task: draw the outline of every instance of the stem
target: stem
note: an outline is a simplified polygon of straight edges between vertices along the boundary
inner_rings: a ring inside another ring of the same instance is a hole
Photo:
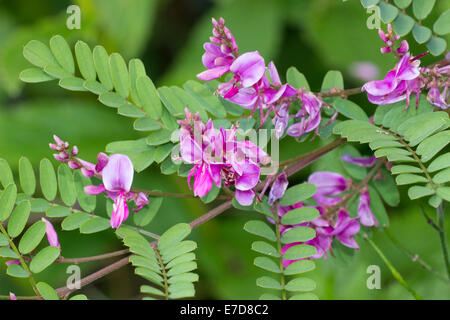
[[[423,300],[423,298],[412,289],[407,283],[401,275],[395,268],[378,247],[372,240],[367,237],[367,234],[364,234],[364,238],[372,247],[380,257],[389,269],[396,280],[411,293],[416,300]]]
[[[321,95],[321,97],[326,97],[343,96],[347,96],[361,93],[361,87],[359,87],[357,88],[348,89],[344,90],[340,90],[336,92],[316,93]]]
[[[282,261],[282,251],[281,240],[280,223],[280,219],[278,213],[277,206],[278,208],[278,201],[274,206],[275,210],[275,214],[276,220],[275,218],[276,227],[277,247],[278,252],[280,255],[280,261],[281,278],[280,280],[282,288],[283,286],[282,293],[282,300],[287,300],[285,287],[284,268]]]
[[[4,228],[2,223],[0,223],[0,230],[8,240],[9,243],[12,250],[16,253],[19,258],[20,263],[24,270],[28,273],[29,277],[28,276],[31,285],[35,293],[39,296],[41,296],[41,295],[36,285],[36,283],[32,275],[32,273],[29,269],[23,258],[23,257],[17,248],[7,232]]]
[[[122,250],[116,251],[99,255],[87,257],[77,258],[67,258],[61,257],[54,262],[58,263],[73,263],[75,264],[101,260],[122,255],[129,253],[129,249],[124,249]]]
[[[419,255],[412,252],[405,247],[392,235],[388,229],[384,229],[384,231],[387,236],[395,246],[399,249],[406,255],[411,258],[412,261],[417,263],[423,268],[428,271],[432,273],[437,277],[445,282],[450,285],[450,280],[443,276],[424,261],[419,257]]]
[[[164,263],[160,254],[157,248],[153,248],[156,256],[161,267],[162,275],[163,275],[164,289],[165,299],[168,300],[169,298],[168,286],[168,282],[167,275]]]
[[[440,238],[443,257],[446,268],[448,278],[450,279],[450,263],[449,259],[448,248],[445,231],[444,218],[444,204],[442,203],[438,206],[437,211],[437,222],[440,230],[439,233]]]

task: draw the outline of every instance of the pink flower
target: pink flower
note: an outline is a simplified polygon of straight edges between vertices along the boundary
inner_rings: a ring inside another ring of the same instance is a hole
[[[362,91],[367,91],[367,95],[370,102],[376,104],[381,105],[390,104],[407,99],[407,107],[409,104],[409,98],[412,93],[420,94],[421,86],[419,77],[420,75],[419,60],[417,60],[418,57],[410,59],[410,54],[406,52],[393,70],[389,71],[383,80],[377,80],[368,82],[362,87]]]
[[[14,293],[10,292],[10,300],[17,300],[17,298]]]
[[[348,188],[349,184],[345,178],[341,175],[337,173],[333,172],[322,171],[318,171],[309,176],[308,182],[314,184],[317,188],[317,190],[313,197],[319,205],[327,206],[331,206],[336,204],[341,201],[341,197],[336,196],[344,191]]]
[[[296,119],[300,118],[300,122],[295,123],[288,128],[287,133],[288,135],[300,138],[305,133],[318,129],[321,119],[321,113],[322,101],[318,98],[311,92],[302,92],[301,95],[302,108],[300,110],[295,116]]]
[[[285,172],[282,172],[282,173],[278,175],[272,186],[270,191],[269,194],[268,204],[271,205],[276,201],[281,198],[282,198],[288,186],[288,181],[287,176]]]
[[[179,132],[180,138],[180,150],[181,160],[187,163],[194,164],[188,175],[188,184],[191,189],[190,180],[194,178],[193,190],[195,195],[201,197],[205,196],[212,187],[213,183],[220,188],[222,181],[226,187],[234,186],[236,190],[235,195],[237,201],[242,205],[250,205],[253,201],[255,194],[253,189],[259,181],[260,173],[259,164],[268,164],[271,158],[261,149],[249,141],[238,141],[236,137],[236,127],[226,130],[222,128],[216,131],[210,119],[205,126],[198,115],[192,115],[186,108],[186,119],[179,121],[181,127]]]
[[[376,218],[374,216],[370,208],[370,197],[368,192],[365,188],[361,194],[358,209],[358,215],[360,219],[360,223],[365,226],[374,226],[378,227],[378,222]]]
[[[448,87],[445,87],[442,93],[439,90],[436,86],[433,86],[429,91],[427,96],[427,100],[432,104],[444,110],[450,107],[450,102],[448,102],[450,98],[450,91],[448,91]]]
[[[113,154],[107,159],[107,163],[105,157],[99,156],[103,160],[100,160],[96,170],[100,170],[103,183],[98,186],[85,186],[85,192],[90,195],[96,195],[107,191],[108,196],[114,201],[113,209],[111,217],[111,227],[116,229],[129,217],[129,209],[126,200],[131,199],[135,201],[138,207],[137,211],[141,209],[143,205],[148,204],[147,196],[143,193],[135,194],[137,193],[131,191],[130,192],[134,174],[134,170],[132,162],[126,155],[120,154]]]
[[[61,249],[61,248],[60,244],[58,240],[58,236],[53,226],[47,219],[43,218],[40,219],[45,222],[46,226],[46,233],[48,241],[50,245],[51,246],[55,246]]]
[[[345,154],[340,158],[346,162],[356,165],[360,166],[369,167],[373,166],[376,160],[376,158],[375,156],[365,157],[354,157],[349,154]]]
[[[21,264],[20,260],[16,259],[17,260],[10,260],[5,262],[6,266],[11,266],[9,265],[15,264],[19,265]]]
[[[359,247],[354,238],[354,237],[360,230],[360,226],[357,220],[350,218],[347,212],[343,210],[339,210],[338,217],[334,229],[331,233],[331,235],[335,236],[342,244],[350,248],[359,249]]]

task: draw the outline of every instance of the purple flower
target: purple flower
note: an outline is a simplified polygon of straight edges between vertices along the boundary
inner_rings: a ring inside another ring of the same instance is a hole
[[[268,204],[271,205],[277,200],[283,197],[284,194],[288,186],[288,181],[287,176],[285,172],[282,172],[282,173],[278,175],[272,186],[270,191],[269,194]]]
[[[300,138],[304,134],[312,131],[318,129],[321,119],[321,113],[322,101],[318,98],[311,92],[302,92],[301,95],[302,108],[300,110],[295,116],[296,119],[300,118],[300,122],[294,124],[289,127],[287,131],[288,135]]]
[[[260,169],[259,165],[264,165],[270,163],[270,157],[261,149],[249,141],[238,141],[236,137],[236,126],[226,130],[222,128],[216,131],[210,119],[205,126],[198,115],[192,115],[186,108],[186,119],[179,121],[181,127],[179,132],[180,140],[180,159],[187,163],[194,164],[188,175],[188,184],[191,189],[190,182],[194,177],[193,191],[195,196],[204,197],[210,190],[213,184],[220,187],[223,180],[225,187],[235,187],[236,190],[235,195],[237,201],[242,205],[251,205],[255,196],[254,188],[259,181],[260,173]]]
[[[137,211],[141,209],[143,205],[148,204],[148,199],[144,193],[135,194],[137,193],[131,191],[130,192],[134,174],[134,170],[132,162],[126,155],[118,154],[113,154],[108,158],[107,163],[105,157],[99,155],[99,159],[102,158],[96,168],[100,169],[103,183],[98,186],[85,186],[85,192],[90,195],[96,195],[107,191],[108,196],[114,201],[113,209],[111,217],[111,227],[116,229],[128,218],[129,210],[126,200],[131,199],[135,201],[138,207]]]
[[[46,226],[46,233],[48,241],[50,245],[51,246],[55,246],[61,249],[61,247],[58,240],[58,236],[53,226],[47,219],[43,218],[40,219],[45,222]]]
[[[389,71],[383,80],[377,80],[368,82],[362,87],[362,91],[367,91],[367,95],[370,102],[376,104],[381,105],[390,104],[407,99],[407,107],[409,104],[409,98],[412,92],[413,93],[419,94],[421,89],[420,77],[420,70],[419,66],[420,62],[417,58],[410,59],[410,54],[406,52],[393,70]]]
[[[359,249],[359,247],[354,238],[354,237],[360,230],[360,225],[356,219],[352,219],[345,210],[339,210],[338,217],[334,229],[331,234],[337,238],[342,244],[350,248]]]
[[[319,205],[327,206],[331,206],[336,204],[341,201],[341,197],[335,196],[346,190],[349,186],[349,182],[341,175],[334,172],[320,171],[316,172],[309,176],[308,182],[314,184],[317,188],[317,190],[313,197]]]
[[[358,209],[358,215],[360,219],[360,223],[365,226],[374,226],[378,227],[378,222],[376,218],[374,216],[370,208],[370,197],[368,192],[365,188],[361,194]]]
[[[349,154],[345,154],[340,158],[346,162],[356,165],[360,166],[369,167],[373,166],[376,160],[376,158],[375,156],[365,157],[354,157]]]
[[[14,293],[10,292],[10,300],[17,300],[17,298]]]
[[[429,91],[427,96],[427,100],[432,104],[444,110],[450,107],[450,102],[448,102],[450,98],[450,91],[448,91],[448,87],[445,87],[442,93],[439,90],[436,86],[433,86]]]
[[[21,264],[20,260],[16,259],[17,260],[10,260],[5,262],[6,266],[11,266],[9,265],[15,264],[19,265]]]

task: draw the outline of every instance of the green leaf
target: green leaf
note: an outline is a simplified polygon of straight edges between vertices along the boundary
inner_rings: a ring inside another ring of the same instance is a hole
[[[217,118],[226,118],[226,111],[224,107],[218,98],[214,94],[210,92],[208,88],[198,82],[192,80],[188,80],[183,86],[189,94],[195,98],[198,102],[201,105],[210,113]]]
[[[78,229],[83,222],[87,221],[91,217],[90,215],[83,212],[75,212],[66,217],[63,221],[61,225],[62,229],[68,231]]]
[[[7,258],[19,259],[19,257],[11,248],[7,247],[1,247],[0,250],[0,257]]]
[[[314,270],[315,268],[315,264],[313,261],[309,260],[297,260],[299,261],[295,261],[290,264],[285,268],[284,273],[286,275],[295,275],[303,273]]]
[[[450,8],[440,15],[440,16],[435,22],[433,26],[433,29],[436,34],[441,35],[445,35],[449,33],[450,33]]]
[[[349,118],[353,119],[358,120],[368,121],[368,118],[366,114],[363,109],[353,102],[349,100],[341,99],[343,98],[338,98],[331,103],[332,106],[336,108],[337,111],[346,117]]]
[[[370,208],[373,214],[377,220],[380,226],[389,226],[389,219],[386,210],[380,197],[378,193],[373,187],[369,185],[368,188],[370,199]]]
[[[133,215],[133,220],[136,225],[136,226],[143,227],[147,225],[152,221],[156,214],[159,210],[164,199],[163,197],[158,197],[154,198],[150,198],[149,200],[149,204],[143,207],[139,212],[139,213]]]
[[[194,273],[188,272],[189,273],[184,273],[173,276],[167,280],[169,284],[180,282],[194,282],[198,281],[199,277],[198,275]]]
[[[162,234],[158,242],[158,249],[161,251],[165,249],[175,245],[179,242],[181,241],[189,235],[191,231],[191,226],[190,228],[189,224],[184,223],[180,223],[170,228],[165,232]]]
[[[184,110],[185,106],[183,104],[175,95],[169,87],[164,86],[157,89],[158,93],[166,108],[169,111],[171,115],[175,117],[182,118],[184,114]]]
[[[70,208],[64,206],[54,205],[56,206],[51,206],[46,212],[46,216],[54,218],[59,217],[65,217],[70,215],[71,213],[71,212]]]
[[[316,188],[314,184],[307,183],[303,183],[294,186],[287,189],[284,196],[281,198],[280,203],[281,206],[287,206],[292,205],[301,201],[303,201],[313,196],[316,191]]]
[[[30,268],[31,272],[36,273],[38,273],[44,270],[49,266],[58,258],[60,254],[60,250],[58,247],[54,246],[48,246],[38,252],[33,258],[30,264]]]
[[[175,275],[184,273],[192,271],[196,269],[197,269],[197,263],[193,261],[188,261],[190,262],[184,262],[177,265],[173,267],[167,272],[167,276],[170,277]]]
[[[282,288],[283,288],[279,282],[279,281],[267,276],[265,276],[258,278],[256,281],[257,286],[264,288],[271,289],[282,290]]]
[[[291,67],[287,70],[287,74],[286,76],[288,84],[298,89],[300,88],[304,88],[308,91],[310,91],[310,88],[307,80],[303,74],[303,73],[299,72],[296,67]]]
[[[87,300],[89,299],[85,296],[87,295],[82,294],[78,294],[78,295],[73,296],[70,298],[68,299],[71,300]]]
[[[153,146],[157,146],[168,142],[171,140],[172,132],[173,131],[163,129],[163,130],[156,131],[151,133],[150,134],[147,138],[147,144]]]
[[[121,95],[113,92],[105,92],[101,94],[100,93],[99,100],[100,102],[107,106],[115,108],[118,108],[127,102],[126,101]]]
[[[156,163],[160,163],[168,157],[174,147],[175,146],[171,143],[167,143],[156,147],[156,149],[154,155],[154,160]]]
[[[396,165],[391,168],[391,172],[392,174],[411,173],[422,173],[422,170],[419,168],[414,166],[408,165]]]
[[[113,53],[109,58],[109,63],[111,74],[111,78],[115,89],[118,94],[124,98],[128,98],[130,90],[130,83],[129,76],[126,63],[125,62],[121,55],[117,53]]]
[[[319,217],[320,216],[319,212],[316,208],[310,207],[302,207],[300,208],[294,209],[289,211],[282,217],[281,222],[282,224],[287,225],[294,225],[309,221],[311,221]]]
[[[412,186],[412,187],[408,189],[408,194],[409,198],[413,200],[423,197],[431,195],[435,193],[436,192],[432,189],[428,187],[418,186]]]
[[[389,206],[393,207],[397,206],[400,202],[400,195],[393,178],[387,170],[382,170],[383,178],[373,180],[373,184],[383,199]]]
[[[283,259],[286,260],[296,260],[301,259],[308,258],[316,254],[317,252],[316,248],[309,245],[299,244],[291,247],[287,249],[283,255]]]
[[[165,258],[169,261],[165,267],[166,269],[170,269],[174,266],[184,262],[192,261],[196,259],[195,253],[189,251],[195,250],[197,248],[197,244],[193,241],[183,241],[181,244],[184,242],[189,243],[191,243],[191,247],[187,248],[189,247],[185,245],[181,246],[178,246],[179,248],[184,247],[183,250],[177,248],[176,252],[172,250],[166,254],[170,254],[170,256],[165,255],[167,256]],[[176,258],[171,258],[174,256]]]
[[[50,204],[47,200],[39,198],[35,198],[37,199],[30,199],[31,207],[31,211],[34,212],[42,213],[46,211],[50,206]]]
[[[398,15],[399,10],[394,6],[390,4],[384,2],[380,2],[378,6],[380,10],[380,16],[383,22],[386,23],[391,23]]]
[[[292,292],[302,292],[314,290],[316,288],[316,284],[312,279],[300,277],[290,280],[285,286],[285,290]]]
[[[139,76],[136,81],[136,87],[139,98],[145,111],[149,117],[155,120],[161,118],[162,114],[162,105],[155,87],[151,79],[147,76]]]
[[[277,239],[275,233],[265,222],[258,220],[251,220],[253,221],[248,221],[244,226],[244,230],[245,230],[250,233],[267,239],[271,241],[276,241]]]
[[[98,217],[94,217],[92,218],[87,220],[80,225],[80,232],[84,234],[90,234],[102,231],[107,229],[110,228],[110,224],[109,220],[104,218]]]
[[[406,8],[411,4],[412,0],[394,0],[395,3],[399,8],[404,9]]]
[[[48,65],[57,65],[58,63],[50,50],[46,45],[39,41],[35,40],[30,40],[25,46],[23,50],[23,54],[26,59],[31,63],[36,66],[42,68],[46,67]]]
[[[143,293],[145,293],[160,296],[165,296],[165,293],[158,289],[157,288],[146,285],[142,285],[140,288],[140,291]]]
[[[431,30],[428,28],[424,26],[421,26],[417,24],[415,24],[412,31],[414,38],[415,39],[417,43],[421,44],[426,42],[431,38],[432,34]]]
[[[11,264],[11,265],[7,267],[7,274],[13,277],[20,278],[28,278],[29,276],[29,274],[24,270],[22,266],[15,264]]]
[[[436,192],[438,196],[447,201],[450,202],[450,187],[439,187]]]
[[[63,202],[68,206],[74,206],[76,199],[76,192],[73,175],[71,169],[66,165],[61,164],[58,168],[58,183],[60,195]]]
[[[316,233],[314,229],[308,227],[300,226],[299,227],[295,227],[290,229],[283,234],[281,238],[281,242],[284,244],[288,244],[296,242],[304,242],[312,239],[316,237]]]
[[[31,163],[29,159],[25,157],[21,157],[19,161],[19,175],[21,187],[24,193],[30,196],[34,194],[36,186],[36,180],[33,169]]]
[[[393,23],[393,27],[395,32],[400,36],[404,36],[409,33],[412,29],[414,25],[414,20],[410,17],[402,13],[398,14],[398,15]]]
[[[50,201],[54,200],[56,196],[57,192],[57,181],[55,171],[53,166],[50,160],[45,158],[40,161],[40,183],[42,192],[45,198]]]
[[[19,75],[19,79],[24,82],[29,83],[37,83],[49,81],[54,80],[55,78],[49,75],[39,68],[30,68],[23,70]]]
[[[445,169],[436,174],[433,178],[433,181],[436,183],[441,184],[445,183],[450,182],[450,168],[446,168],[448,169]]]
[[[321,92],[326,92],[334,88],[337,88],[344,89],[344,83],[342,73],[339,71],[330,70],[332,71],[328,71],[324,78],[322,83]]]
[[[39,292],[45,301],[46,300],[59,300],[59,298],[55,290],[45,282],[38,282],[36,286]]]
[[[266,242],[262,241],[256,241],[252,243],[252,250],[269,256],[276,257],[280,257],[280,255],[276,248],[274,247],[270,244]]]
[[[271,259],[267,257],[256,257],[254,260],[254,265],[265,270],[275,273],[281,273],[281,270],[279,265]]]
[[[422,162],[426,162],[430,160],[440,151],[450,143],[450,130],[446,130],[438,133],[432,136],[427,138],[421,142],[418,146],[416,151],[421,157]]]
[[[281,297],[278,296],[273,294],[267,293],[263,294],[259,297],[259,300],[281,300]]]
[[[93,50],[93,56],[95,68],[99,79],[104,88],[108,91],[113,89],[113,84],[111,79],[111,75],[109,65],[109,57],[104,47],[96,45]]]
[[[43,69],[44,71],[44,72],[52,77],[59,79],[74,76],[66,70],[59,66],[52,65],[48,65]]]
[[[207,122],[209,118],[203,106],[202,106],[198,103],[196,99],[183,89],[179,87],[175,86],[171,86],[170,88],[172,92],[181,102],[185,109],[187,107],[190,111],[190,112],[194,114],[198,112],[200,117],[201,118],[203,122]]]
[[[75,54],[80,72],[84,79],[89,80],[96,80],[96,72],[92,52],[88,45],[82,41],[78,41],[75,45]]]
[[[435,195],[431,197],[430,197],[428,202],[430,205],[431,206],[435,208],[438,208],[441,204],[443,200],[439,196]]]
[[[361,4],[362,4],[364,8],[367,8],[375,5],[379,3],[381,1],[379,0],[361,0]]]
[[[428,181],[425,177],[413,174],[412,174],[406,173],[408,174],[401,174],[396,177],[396,182],[398,185],[413,184],[423,182],[428,182]]]
[[[138,119],[134,122],[134,129],[138,131],[155,131],[161,129],[161,126],[159,122],[150,118],[146,117]]]
[[[29,217],[31,210],[31,206],[30,201],[25,200],[19,203],[14,210],[9,220],[8,225],[8,233],[10,237],[14,238],[21,234],[21,233],[25,227]]]
[[[74,61],[69,45],[63,37],[59,35],[54,35],[50,40],[50,48],[55,58],[61,66],[64,69],[71,74],[75,74],[75,68]]]
[[[141,118],[145,116],[147,114],[144,112],[139,108],[129,103],[126,103],[119,106],[117,113],[123,116],[124,116],[132,118]]]
[[[7,238],[2,234],[0,232],[0,247],[3,246],[5,246],[9,244],[9,242]]]
[[[19,243],[18,250],[23,254],[28,254],[38,246],[44,236],[46,232],[46,225],[44,221],[37,221],[30,227],[27,230],[23,235]]]
[[[134,103],[139,106],[142,106],[142,103],[140,101],[136,86],[137,78],[141,76],[145,76],[146,74],[145,67],[142,61],[138,59],[131,59],[129,62],[129,69],[130,85],[130,89],[131,97]]]
[[[431,37],[429,41],[428,41],[426,45],[432,55],[437,56],[441,54],[445,51],[447,47],[447,43],[445,39],[438,37]]]
[[[7,161],[3,159],[0,159],[0,181],[4,188],[5,188],[9,185],[14,183],[13,175],[10,167]]]
[[[219,194],[221,189],[216,186],[213,183],[212,187],[208,193],[203,197],[200,199],[205,203],[209,203],[215,200],[218,195]]]
[[[60,79],[58,84],[63,88],[68,90],[75,91],[86,91],[86,89],[84,86],[84,79],[76,77],[65,77]]]
[[[430,172],[434,172],[445,168],[450,167],[450,152],[441,155],[431,162],[427,169]]]
[[[311,293],[307,292],[309,293],[303,293],[294,295],[289,298],[289,300],[319,300],[319,299],[316,294]]]
[[[100,95],[106,92],[107,92],[107,90],[100,82],[93,80],[86,80],[85,82],[84,80],[83,86],[85,89],[97,95]]]
[[[0,195],[0,222],[7,220],[11,213],[13,209],[16,200],[17,194],[17,187],[13,184],[9,184],[3,191]]]
[[[413,3],[413,12],[415,16],[418,20],[422,20],[426,18],[432,10],[435,4],[435,0],[414,0]]]
[[[78,202],[80,206],[84,211],[88,212],[92,212],[95,210],[96,206],[96,196],[89,195],[84,191],[84,187],[85,187],[92,184],[90,179],[83,176],[80,171],[76,171],[74,174],[74,182],[78,200]]]

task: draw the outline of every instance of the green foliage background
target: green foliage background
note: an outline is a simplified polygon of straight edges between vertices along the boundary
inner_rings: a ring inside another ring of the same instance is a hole
[[[112,108],[106,108],[89,93],[76,93],[63,90],[52,82],[35,85],[26,85],[18,79],[18,73],[29,65],[22,55],[22,48],[29,40],[36,39],[46,43],[53,34],[62,34],[72,46],[76,40],[83,40],[92,47],[97,44],[104,45],[108,52],[119,52],[127,59],[138,57],[143,60],[148,73],[157,86],[182,84],[204,69],[201,64],[202,44],[208,39],[211,29],[210,18],[223,16],[238,41],[241,51],[258,50],[268,61],[273,60],[283,75],[289,66],[295,66],[306,75],[313,91],[318,91],[324,75],[330,69],[343,71],[348,88],[362,85],[349,72],[352,62],[371,61],[380,68],[380,78],[395,62],[392,56],[379,54],[380,41],[376,31],[367,29],[366,22],[368,15],[358,0],[343,1],[333,0],[83,0],[76,1],[42,0],[38,5],[30,0],[0,1],[0,157],[8,160],[15,171],[21,154],[29,157],[36,169],[42,157],[51,157],[51,151],[47,146],[53,133],[79,146],[85,160],[92,160],[109,142],[139,138],[139,133],[133,130],[131,120],[116,115]],[[243,224],[256,214],[233,210],[193,231],[193,236],[199,245],[197,250],[200,280],[196,286],[198,299],[256,299],[264,291],[255,286],[255,279],[264,274],[252,264],[256,254],[250,250],[253,237],[242,230]],[[396,282],[377,255],[362,238],[357,238],[362,250],[354,255],[319,261],[317,269],[309,274],[317,283],[316,294],[322,299],[411,299],[410,294]],[[417,201],[411,203],[406,194],[407,188],[401,188],[401,206],[387,210],[391,219],[390,231],[407,247],[442,273],[444,269],[440,252],[438,235],[423,219]],[[413,288],[425,298],[450,299],[450,291],[448,286],[403,255],[382,232],[375,232],[374,240]],[[63,256],[70,258],[93,255],[120,249],[122,245],[110,229],[94,235],[81,235],[76,231],[60,233]],[[131,267],[126,267],[82,290],[91,299],[136,299],[142,280],[134,275]],[[188,222],[213,207],[191,199],[166,199],[148,230],[158,233],[179,222]],[[173,192],[188,192],[185,178],[161,175],[154,164],[135,179],[134,186]],[[17,295],[32,295],[27,280],[15,280],[5,277],[5,264],[0,262],[0,294],[7,294],[7,288],[15,287]],[[311,167],[304,170],[294,178],[299,182],[307,178],[312,169],[344,170],[336,159],[339,155],[337,151],[329,154]],[[282,160],[316,148],[321,140],[300,144],[287,138],[281,144]],[[66,283],[65,265],[54,265],[38,277],[58,288]],[[66,29],[66,7],[74,3],[81,7],[81,30]],[[369,290],[366,286],[368,265],[380,265],[382,275],[382,290]],[[433,21],[450,6],[450,1],[437,1],[436,8],[424,22]],[[81,264],[82,276],[89,274],[108,262]],[[374,108],[363,95],[355,98],[368,114],[373,114]],[[413,53],[418,54],[427,49],[410,40]],[[435,58],[428,56],[422,59],[424,65],[431,63]],[[370,152],[366,146],[361,152]]]

